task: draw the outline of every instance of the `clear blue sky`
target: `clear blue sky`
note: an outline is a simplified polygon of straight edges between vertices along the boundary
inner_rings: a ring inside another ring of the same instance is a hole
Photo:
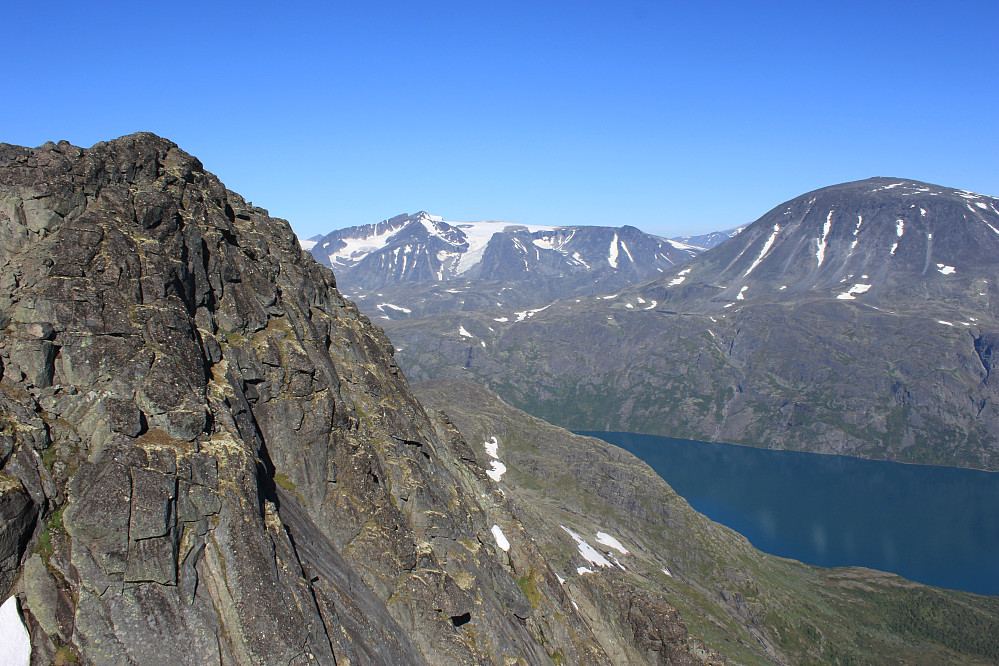
[[[66,3],[38,1],[6,4],[0,20],[0,141],[33,146],[61,138],[83,147],[138,130],[153,131],[197,156],[232,189],[291,222],[301,237],[423,209],[453,220],[496,219],[523,223],[632,225],[665,235],[721,229],[751,221],[782,201],[825,185],[877,175],[901,176],[999,196],[999,2],[740,2],[562,1],[257,3]]]

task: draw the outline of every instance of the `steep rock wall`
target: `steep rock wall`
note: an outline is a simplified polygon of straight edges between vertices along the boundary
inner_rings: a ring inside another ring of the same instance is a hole
[[[32,635],[36,663],[76,657],[92,663],[455,663],[552,663],[603,663],[608,659],[568,600],[501,493],[474,461],[461,437],[443,437],[411,394],[393,359],[389,340],[336,291],[332,274],[301,250],[288,224],[250,205],[170,141],[140,133],[82,150],[64,142],[30,149],[0,144],[0,599],[16,592]],[[516,581],[528,574],[541,594],[529,600]],[[511,545],[504,551],[490,531],[501,524]]]

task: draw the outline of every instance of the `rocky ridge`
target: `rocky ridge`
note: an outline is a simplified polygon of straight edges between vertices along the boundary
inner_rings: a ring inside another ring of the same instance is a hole
[[[340,289],[373,319],[402,320],[433,312],[472,310],[490,306],[533,307],[566,297],[591,294],[644,282],[690,259],[702,249],[647,234],[631,226],[615,227],[519,225],[496,222],[445,222],[442,218],[421,212],[411,215],[400,215],[379,223],[345,228],[304,243],[320,263],[335,269]]]
[[[32,638],[32,663],[221,664],[281,663],[446,664],[705,662],[715,658],[690,636],[675,609],[656,603],[656,640],[620,635],[610,655],[598,634],[605,626],[577,610],[511,505],[446,418],[429,416],[408,390],[387,337],[338,292],[331,273],[302,251],[288,224],[245,202],[176,145],[151,134],[135,134],[82,150],[65,142],[32,149],[0,144],[0,600],[15,594]]]

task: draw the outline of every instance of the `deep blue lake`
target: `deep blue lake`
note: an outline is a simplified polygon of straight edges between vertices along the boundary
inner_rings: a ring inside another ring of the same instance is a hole
[[[627,450],[646,462],[700,513],[743,534],[761,551],[825,567],[855,565],[892,572],[923,584],[999,596],[999,473],[944,467],[921,466],[797,452],[776,451],[639,434],[581,431]]]

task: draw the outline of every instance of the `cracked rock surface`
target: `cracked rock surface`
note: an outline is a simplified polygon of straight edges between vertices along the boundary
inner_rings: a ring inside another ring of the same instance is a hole
[[[150,134],[135,134],[83,149],[61,142],[32,149],[0,144],[0,599],[17,593],[32,639],[34,662],[216,664],[501,664],[606,663],[609,659],[518,522],[513,509],[455,432],[430,419],[407,387],[387,338],[336,291],[333,275],[301,250],[290,226],[232,192],[177,145]],[[685,651],[686,630],[676,621],[676,661],[696,661]],[[500,549],[490,527],[504,524],[510,545]],[[518,583],[527,575],[532,582],[530,599]]]

